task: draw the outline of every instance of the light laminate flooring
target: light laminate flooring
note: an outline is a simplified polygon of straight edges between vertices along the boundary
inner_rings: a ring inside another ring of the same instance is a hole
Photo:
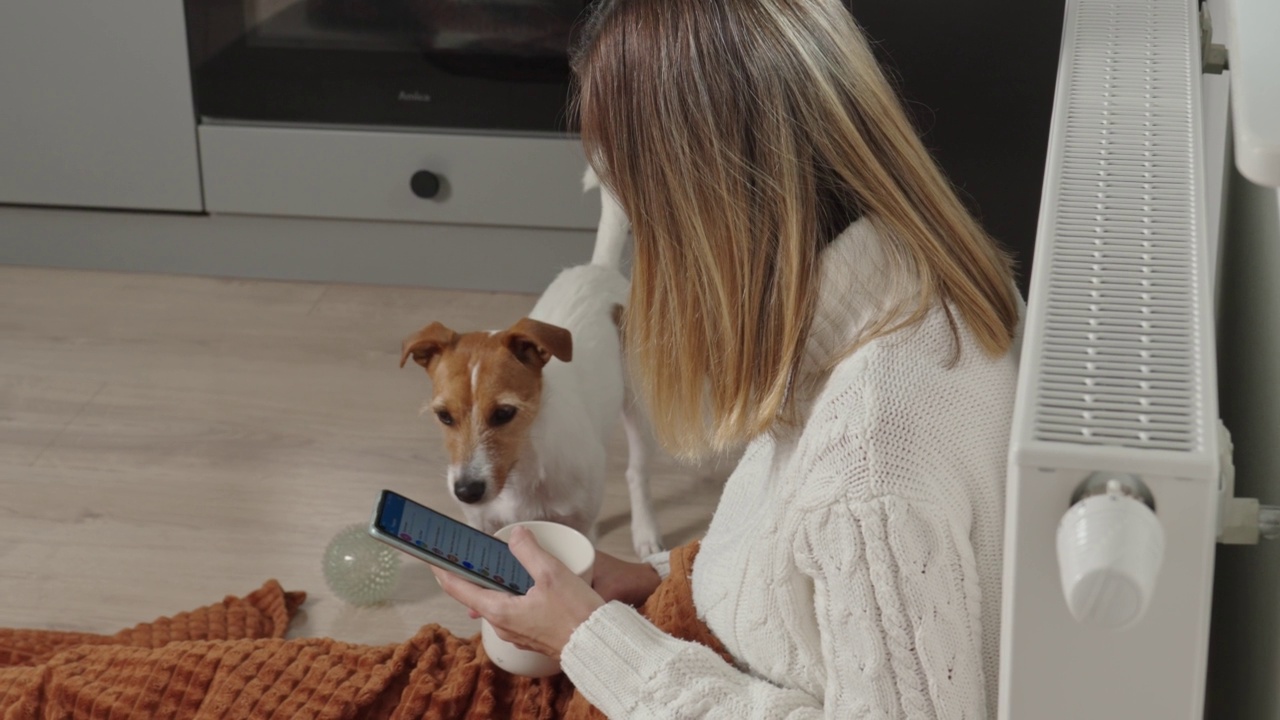
[[[351,642],[393,644],[433,621],[468,636],[479,627],[438,588],[424,564],[406,557],[391,602],[357,609],[336,598],[325,584],[320,563],[328,541],[346,525],[366,523],[379,490],[386,487],[462,517],[443,480],[446,457],[437,425],[418,414],[430,382],[417,366],[397,369],[400,338],[435,319],[459,330],[506,327],[530,309],[536,298],[524,295],[0,267],[0,626],[110,632],[250,591],[271,577],[310,596],[289,634],[294,637],[328,636]],[[653,463],[653,497],[668,547],[702,535],[722,486],[663,458]],[[631,558],[624,438],[619,426],[613,439],[599,547]]]

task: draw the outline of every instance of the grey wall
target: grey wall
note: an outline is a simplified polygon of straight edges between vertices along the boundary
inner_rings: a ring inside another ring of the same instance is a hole
[[[1219,365],[1221,413],[1235,444],[1237,496],[1259,498],[1264,504],[1280,504],[1280,210],[1275,189],[1255,186],[1231,169],[1230,174],[1221,273],[1221,304],[1219,314]],[[1280,541],[1263,541],[1259,546],[1218,546],[1210,643],[1210,663],[1205,718],[1216,720],[1269,720],[1280,718]]]

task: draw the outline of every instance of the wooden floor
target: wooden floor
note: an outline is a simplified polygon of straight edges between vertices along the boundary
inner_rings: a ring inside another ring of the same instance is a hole
[[[469,635],[478,625],[441,592],[422,563],[405,557],[393,602],[372,608],[354,609],[333,596],[322,577],[321,560],[327,542],[343,527],[367,521],[379,489],[390,488],[461,517],[445,486],[443,449],[437,426],[417,413],[430,387],[420,368],[397,369],[400,338],[434,319],[458,329],[506,327],[532,306],[533,296],[394,288],[228,280],[0,267],[0,626],[107,632],[255,589],[269,577],[310,596],[291,636],[327,636],[363,643],[398,642],[431,621]],[[721,487],[663,460],[656,463],[653,487],[658,516],[669,546],[702,534]],[[620,428],[611,447],[611,467],[599,546],[630,557],[629,513],[623,476],[625,445]]]

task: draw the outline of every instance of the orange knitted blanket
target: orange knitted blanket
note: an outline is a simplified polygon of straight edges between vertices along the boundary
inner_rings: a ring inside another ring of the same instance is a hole
[[[536,680],[509,675],[487,661],[478,636],[462,640],[436,625],[428,625],[403,644],[384,646],[355,645],[324,638],[283,640],[289,622],[306,597],[302,592],[285,592],[274,579],[244,598],[228,597],[219,603],[140,625],[109,636],[66,632],[0,629],[0,715],[5,720],[35,720],[39,718],[213,718],[532,719],[601,717],[562,675]],[[640,611],[672,635],[722,649],[694,613],[689,577],[698,546],[694,543],[672,551],[671,573]]]

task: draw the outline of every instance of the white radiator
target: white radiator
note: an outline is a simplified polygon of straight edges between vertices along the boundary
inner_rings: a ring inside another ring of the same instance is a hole
[[[1201,65],[1198,9],[1194,0],[1068,0],[1011,444],[1006,533],[999,718],[1006,720],[1198,719],[1202,715],[1219,492],[1218,418],[1211,259],[1207,238],[1200,122]]]

